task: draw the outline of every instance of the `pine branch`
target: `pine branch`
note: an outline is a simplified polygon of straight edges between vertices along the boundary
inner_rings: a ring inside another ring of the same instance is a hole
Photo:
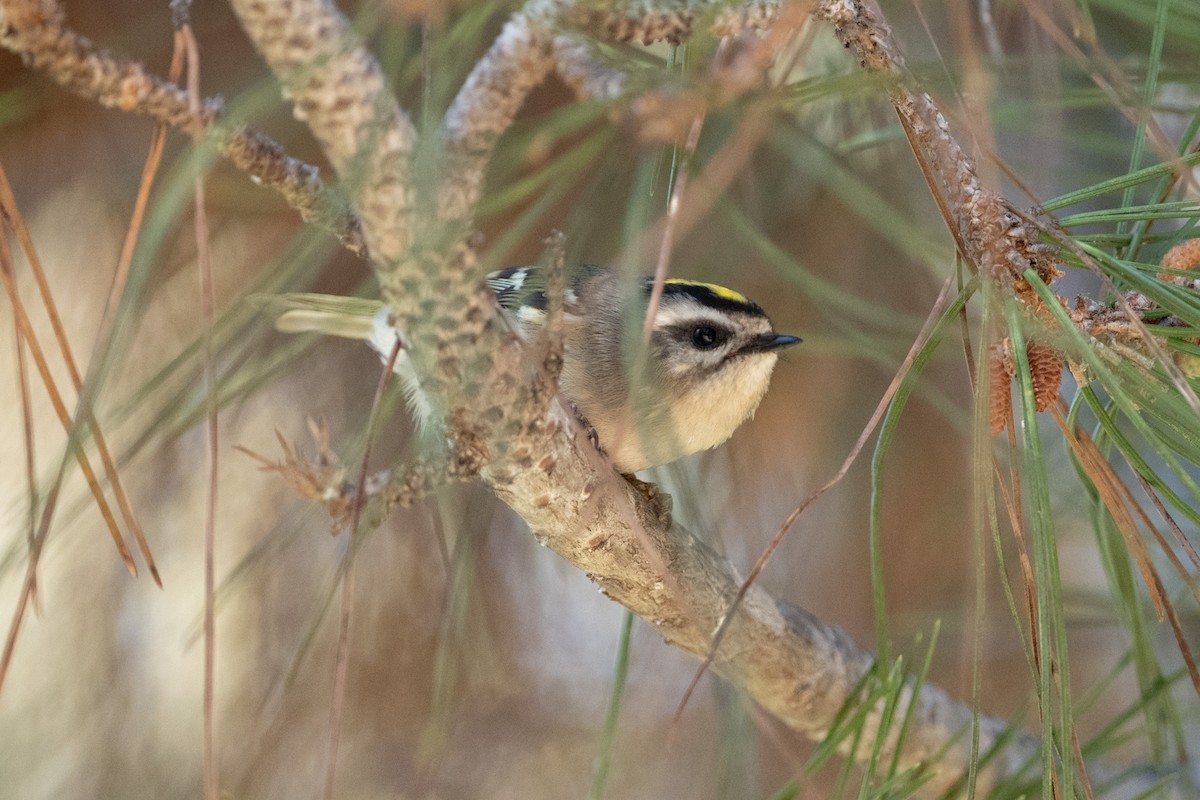
[[[410,227],[406,166],[413,134],[367,54],[333,4],[319,0],[233,0],[237,14],[351,189],[390,306],[411,340],[415,365],[441,403],[458,475],[476,473],[527,522],[536,537],[590,576],[608,595],[654,625],[668,641],[697,656],[704,656],[739,584],[732,567],[671,521],[668,498],[618,477],[601,461],[564,411],[531,384],[529,366],[478,288],[474,253],[465,232],[491,151],[528,93],[553,66],[555,15],[577,24],[595,20],[582,4],[533,0],[511,20],[468,79],[446,120],[447,160],[436,216]],[[873,663],[872,656],[837,629],[755,587],[750,590],[714,659],[714,667],[791,727],[815,737],[824,735]],[[965,774],[970,753],[971,709],[927,685],[913,697],[913,724],[903,742],[885,741],[883,755],[898,747],[900,770],[925,766],[931,773],[930,790],[943,791]],[[599,29],[617,38],[687,35],[691,21],[670,8],[661,14],[645,3],[620,8],[628,20],[645,8],[648,28]],[[1020,734],[999,751],[982,780],[1014,773],[1038,745]],[[979,723],[983,752],[1003,741],[1004,723],[983,718]],[[872,708],[867,730],[880,730],[882,708]],[[380,165],[378,172],[356,169],[361,164]]]
[[[202,101],[199,114],[190,110],[186,90],[147,71],[141,64],[121,58],[96,47],[94,43],[64,26],[64,14],[57,0],[0,0],[0,44],[71,92],[106,107],[143,115],[190,136],[208,134],[215,139],[222,154],[260,184],[279,193],[306,221],[335,234],[349,250],[365,257],[366,249],[357,219],[351,214],[344,198],[321,181],[317,167],[288,156],[282,147],[264,134],[245,127],[226,125],[220,121],[221,101],[212,97]]]

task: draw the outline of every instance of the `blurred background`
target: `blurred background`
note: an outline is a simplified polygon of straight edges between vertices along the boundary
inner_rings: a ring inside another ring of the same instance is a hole
[[[189,141],[171,134],[114,342],[95,340],[153,128],[145,119],[75,99],[9,54],[0,52],[0,153],[82,365],[112,350],[95,405],[162,573],[163,589],[126,573],[77,469],[71,467],[39,571],[36,612],[26,618],[0,698],[0,797],[184,798],[201,795],[203,540],[207,463]],[[351,798],[828,798],[841,762],[806,771],[813,748],[714,676],[707,676],[677,723],[670,720],[696,665],[635,619],[629,638],[628,676],[611,745],[604,739],[625,615],[581,574],[535,543],[520,520],[479,485],[452,486],[366,535],[355,555],[355,589],[336,796]],[[709,108],[692,168],[733,157],[743,164],[676,243],[671,275],[728,284],[761,303],[780,330],[805,339],[781,361],[759,415],[722,448],[655,471],[687,528],[716,546],[744,574],[794,506],[833,476],[888,386],[954,266],[954,246],[882,89],[858,69],[824,25],[810,23],[779,57],[762,87]],[[235,447],[278,458],[277,432],[313,452],[305,420],[324,417],[344,463],[358,464],[380,363],[361,343],[279,335],[246,296],[285,291],[378,294],[366,265],[220,160],[208,174],[208,212],[221,318],[215,332],[221,396],[217,546],[216,722],[222,789],[229,798],[318,797],[324,786],[345,538],[331,536],[327,515]],[[1040,19],[1021,3],[888,5],[913,75],[945,102],[953,126],[1006,194],[1022,207],[1126,170],[1134,127],[1096,83],[1098,61],[1139,81],[1155,30],[1151,2],[1048,3]],[[1020,585],[1009,543],[999,564],[990,534],[975,530],[970,373],[957,329],[934,351],[879,465],[880,541],[891,652],[920,665],[937,631],[928,679],[969,703],[977,675],[980,712],[1037,726],[1036,684],[999,574]],[[478,220],[485,268],[537,262],[551,230],[564,230],[571,259],[605,263],[658,248],[643,237],[664,211],[676,145],[650,138],[645,121],[622,104],[582,103],[555,77],[536,89],[494,158]],[[1068,627],[1078,732],[1085,740],[1106,730],[1136,694],[1127,631],[1115,614],[1092,527],[1092,500],[1077,482],[1064,448],[1048,447]],[[872,488],[869,447],[844,481],[806,512],[760,579],[764,586],[873,647],[876,634],[868,535]],[[391,1],[342,5],[356,19],[425,140],[434,142],[441,115],[516,3]],[[333,177],[224,4],[194,8],[205,95],[223,95],[228,117],[248,121]],[[28,504],[12,325],[0,324],[0,459],[10,466],[0,487],[0,620],[15,607],[26,569]],[[164,76],[172,47],[167,4],[68,2],[67,25]],[[684,48],[596,45],[601,55],[630,72],[631,95],[654,86],[667,114],[701,87],[717,41],[700,35]],[[1193,57],[1200,24],[1185,8],[1165,36],[1160,121],[1182,137],[1200,87]],[[39,384],[33,388],[37,478],[48,487],[66,442]],[[393,397],[371,461],[379,469],[412,456],[403,407]],[[1115,759],[1180,759],[1143,730],[1106,751]],[[52,340],[24,259],[17,255],[18,282],[38,333]],[[1165,674],[1182,663],[1170,634],[1144,614]],[[1078,33],[1083,19],[1095,34],[1078,62],[1051,31]],[[1196,696],[1186,684],[1177,696],[1185,724],[1195,724]],[[1074,270],[1059,288],[1066,295],[1093,290]],[[595,776],[601,755],[610,762],[601,793]]]

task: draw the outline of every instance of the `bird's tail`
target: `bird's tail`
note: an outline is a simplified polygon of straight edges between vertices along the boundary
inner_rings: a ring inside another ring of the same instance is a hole
[[[313,332],[359,340],[371,340],[376,328],[375,317],[383,307],[382,301],[345,296],[310,293],[290,293],[279,295],[254,295],[249,300],[259,305],[262,310],[276,317],[275,326],[277,330],[287,333]]]
[[[383,301],[335,295],[308,293],[292,293],[279,295],[255,295],[248,298],[265,313],[276,317],[275,329],[287,333],[313,332],[365,341],[387,362],[401,334],[392,326]],[[406,352],[402,348],[392,368],[400,378],[408,405],[421,435],[428,433],[433,414],[429,399],[422,390]]]

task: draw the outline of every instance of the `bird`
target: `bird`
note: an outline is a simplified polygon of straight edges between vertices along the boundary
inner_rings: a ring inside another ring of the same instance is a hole
[[[778,333],[762,308],[739,292],[716,284],[677,278],[665,279],[645,350],[641,350],[642,329],[655,283],[651,276],[630,280],[614,268],[580,263],[566,269],[563,324],[563,360],[558,389],[618,472],[631,474],[721,445],[756,411],[767,390],[780,351],[802,341],[797,336]],[[278,297],[276,328],[286,333],[317,332],[366,341],[387,362],[399,335],[382,300],[303,293]],[[546,321],[549,307],[544,266],[515,266],[489,274],[485,281],[516,331],[528,342],[536,338]],[[401,380],[419,429],[427,429],[433,411],[403,350],[393,368]]]

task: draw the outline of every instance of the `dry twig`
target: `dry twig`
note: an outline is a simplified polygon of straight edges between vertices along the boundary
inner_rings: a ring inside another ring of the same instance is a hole
[[[0,0],[0,44],[75,94],[108,107],[145,116],[190,136],[208,135],[214,138],[223,154],[260,184],[277,192],[307,221],[335,234],[349,250],[365,257],[366,251],[357,219],[351,214],[344,199],[321,181],[317,168],[289,156],[271,138],[245,127],[230,127],[220,123],[221,100],[211,98],[203,100],[198,109],[189,106],[187,91],[148,72],[141,64],[118,57],[96,47],[94,43],[64,26],[64,14],[57,0]]]

